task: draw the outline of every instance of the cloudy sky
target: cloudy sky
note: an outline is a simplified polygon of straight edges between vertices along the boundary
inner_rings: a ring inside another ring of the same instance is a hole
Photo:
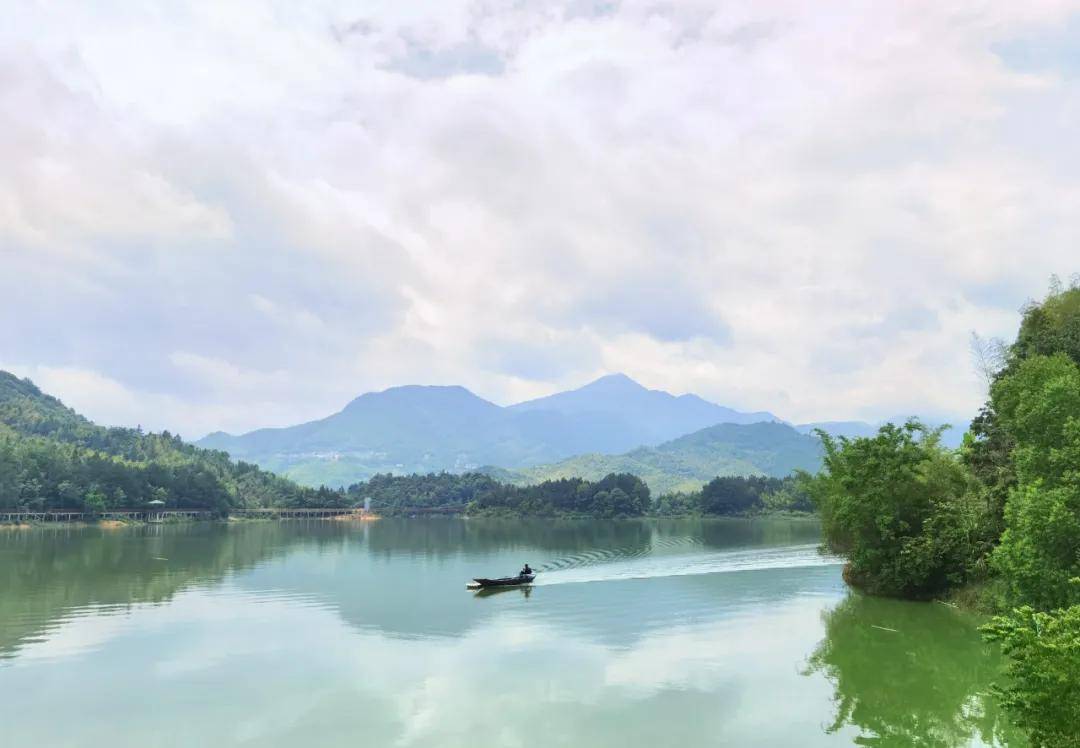
[[[1080,3],[1002,0],[963,2],[424,2],[14,2],[0,39],[0,367],[25,375],[100,422],[172,429],[188,436],[297,422],[331,413],[360,392],[405,383],[457,383],[501,404],[538,396],[620,370],[651,387],[698,394],[740,409],[767,409],[792,420],[876,418],[910,411],[966,418],[984,396],[969,353],[969,334],[1012,336],[1021,304],[1046,292],[1048,276],[1080,269]]]

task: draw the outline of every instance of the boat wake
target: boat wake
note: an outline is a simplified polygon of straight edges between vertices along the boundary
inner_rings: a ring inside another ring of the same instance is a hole
[[[623,556],[606,563],[598,559],[584,565],[570,565],[560,568],[553,563],[535,581],[534,586],[694,575],[840,565],[842,561],[839,557],[821,554],[817,543],[789,546],[675,555],[651,555],[637,554],[630,557]]]

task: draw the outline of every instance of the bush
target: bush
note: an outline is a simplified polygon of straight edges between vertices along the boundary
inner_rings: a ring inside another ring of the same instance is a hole
[[[983,629],[989,639],[999,641],[1010,660],[1007,685],[995,687],[994,691],[1017,725],[1028,731],[1033,748],[1080,748],[1080,605],[1053,612],[1039,612],[1025,605],[1008,616],[997,617]]]
[[[818,431],[825,447],[824,471],[808,482],[808,489],[821,514],[825,547],[848,558],[847,579],[870,593],[898,597],[923,598],[965,581],[975,568],[986,547],[982,540],[985,530],[984,514],[971,476],[955,455],[939,446],[940,433],[913,420],[900,427],[890,424],[883,426],[876,437],[838,440]]]

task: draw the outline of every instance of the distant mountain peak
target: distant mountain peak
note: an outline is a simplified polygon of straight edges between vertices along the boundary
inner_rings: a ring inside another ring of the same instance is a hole
[[[495,406],[461,385],[431,385],[410,384],[394,386],[380,391],[367,392],[352,400],[350,405],[379,400],[402,401],[475,401]]]
[[[647,390],[645,387],[624,373],[619,372],[603,376],[579,388],[579,390],[592,390],[596,389],[621,390]]]
[[[445,393],[449,392],[474,394],[466,388],[460,385],[437,385],[415,384],[407,384],[393,386],[377,392],[364,393],[370,395],[376,395],[394,393]]]

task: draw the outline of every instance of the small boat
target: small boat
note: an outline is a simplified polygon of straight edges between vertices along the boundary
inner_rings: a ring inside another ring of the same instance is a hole
[[[467,589],[476,589],[498,587],[519,586],[531,584],[535,578],[535,574],[523,574],[518,576],[493,579],[483,578],[476,578],[471,582],[467,584]]]

